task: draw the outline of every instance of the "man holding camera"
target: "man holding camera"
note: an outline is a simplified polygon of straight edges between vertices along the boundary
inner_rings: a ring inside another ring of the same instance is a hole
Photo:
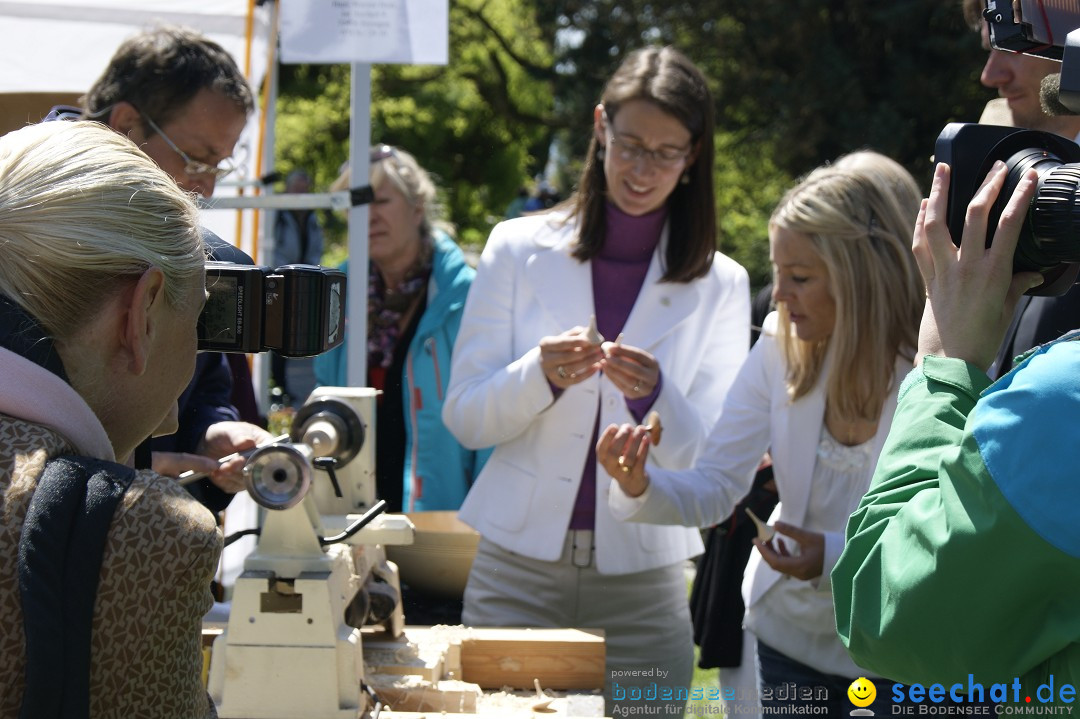
[[[981,34],[983,47],[988,51],[988,57],[979,78],[983,85],[997,90],[1001,97],[988,103],[980,122],[987,124],[1000,124],[1054,133],[1072,141],[1080,140],[1080,115],[1049,115],[1044,110],[1039,96],[1043,77],[1060,71],[1061,63],[1050,59],[995,49],[991,47],[988,25],[981,16],[986,0],[962,0],[965,19],[972,29]],[[990,377],[995,379],[1007,373],[1013,365],[1013,358],[1034,347],[1053,340],[1065,332],[1080,326],[1080,288],[1075,287],[1062,297],[1022,297],[989,371]]]
[[[232,170],[231,156],[254,106],[251,90],[234,61],[222,47],[194,31],[178,27],[162,27],[130,37],[118,49],[105,70],[83,99],[85,108],[54,108],[50,119],[76,115],[100,121],[130,138],[184,189],[210,198],[218,181]],[[200,353],[192,380],[179,399],[179,432],[153,440],[152,465],[157,472],[175,477],[187,470],[208,473],[209,479],[189,486],[189,491],[214,512],[222,510],[243,486],[243,457],[220,465],[216,459],[248,449],[273,438],[265,429],[241,420],[232,400],[233,380],[229,363],[221,353]],[[204,236],[214,259],[253,265],[251,257],[206,230]]]

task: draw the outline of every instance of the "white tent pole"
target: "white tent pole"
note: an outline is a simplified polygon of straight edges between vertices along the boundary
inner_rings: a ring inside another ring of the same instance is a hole
[[[275,130],[276,112],[279,84],[279,59],[277,50],[279,5],[272,2],[268,53],[271,60],[267,65],[265,78],[267,97],[265,105],[266,115],[262,122],[263,130],[262,155],[260,165],[266,173],[275,167],[275,149],[276,135]],[[252,372],[256,401],[261,415],[266,416],[270,409],[269,381],[270,377],[270,361],[267,353],[259,353],[254,356],[252,364]],[[267,264],[273,245],[273,230],[272,221],[275,215],[273,211],[255,209],[260,216],[258,236],[254,238],[255,246],[252,255],[257,264]]]
[[[347,385],[355,387],[364,387],[368,385],[366,372],[367,300],[367,271],[369,258],[368,235],[368,205],[352,206],[348,214],[348,258],[347,312],[349,327],[346,337],[348,362],[347,371]],[[365,187],[369,183],[371,124],[371,65],[366,63],[352,63],[351,70],[350,160],[350,187]]]

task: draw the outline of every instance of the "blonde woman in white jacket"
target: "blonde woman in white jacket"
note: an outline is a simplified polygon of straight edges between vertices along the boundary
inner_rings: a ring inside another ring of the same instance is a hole
[[[791,703],[805,704],[802,687],[834,717],[850,712],[846,689],[863,671],[852,663],[836,634],[828,573],[841,553],[846,520],[866,490],[892,418],[898,386],[911,367],[924,298],[923,286],[909,246],[920,199],[918,187],[904,168],[877,153],[858,153],[835,166],[817,169],[786,195],[770,220],[770,252],[774,270],[774,299],[778,306],[735,381],[701,456],[691,470],[671,469],[657,464],[644,428],[630,424],[607,427],[598,445],[598,457],[611,477],[610,507],[615,517],[640,522],[704,527],[726,518],[749,488],[763,452],[770,451],[780,501],[773,515],[780,540],[757,544],[744,577],[745,625],[756,638],[762,702],[767,708],[786,704],[774,687],[798,685]]]
[[[670,48],[649,48],[630,55],[608,83],[594,114],[594,133],[577,193],[564,208],[503,222],[494,229],[482,254],[458,336],[443,417],[448,427],[465,446],[495,448],[460,510],[460,517],[483,535],[464,596],[464,622],[480,626],[591,627],[605,629],[609,699],[640,710],[642,704],[682,705],[692,673],[692,642],[683,561],[703,551],[699,532],[688,528],[622,524],[607,510],[608,483],[599,481],[594,446],[600,428],[610,423],[640,422],[651,409],[659,412],[667,429],[654,460],[667,468],[689,468],[699,451],[749,346],[749,295],[746,271],[716,251],[713,188],[713,103],[703,76],[684,56]],[[607,343],[592,342],[585,330],[593,314]]]

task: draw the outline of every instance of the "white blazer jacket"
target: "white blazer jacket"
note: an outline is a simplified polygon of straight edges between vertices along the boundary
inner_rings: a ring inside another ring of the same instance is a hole
[[[556,400],[539,363],[538,340],[587,323],[594,312],[591,267],[569,255],[576,231],[575,223],[561,224],[564,215],[555,213],[518,218],[496,225],[481,256],[454,350],[451,377],[443,410],[444,423],[465,447],[494,447],[494,451],[465,500],[459,516],[489,540],[510,551],[545,561],[560,556],[599,411],[600,430],[612,423],[634,422],[621,392],[601,373],[567,389]],[[662,441],[652,452],[656,466],[682,468],[691,466],[721,408],[724,397],[746,355],[749,342],[749,277],[740,265],[718,253],[707,276],[689,283],[660,283],[666,228],[623,332],[623,341],[652,353],[660,363],[664,385],[652,408],[659,411],[664,428]],[[596,565],[601,573],[622,574],[674,564],[704,550],[697,529],[616,522],[608,510],[606,473],[597,465]]]
[[[749,490],[762,456],[769,450],[780,501],[770,518],[802,527],[805,523],[817,450],[825,414],[825,383],[821,379],[810,393],[791,403],[786,390],[784,361],[774,334],[777,316],[773,312],[765,322],[765,329],[749,356],[726,399],[720,419],[712,429],[706,445],[692,470],[672,471],[662,468],[649,468],[650,485],[640,497],[630,499],[610,477],[610,506],[615,516],[637,522],[674,524],[705,527],[726,519]],[[742,588],[746,607],[752,606],[783,575],[767,565],[756,551],[751,554]],[[875,463],[891,426],[899,385],[913,365],[910,359],[897,357],[893,385],[882,409],[874,444]],[[825,533],[824,569],[817,586],[827,587],[830,573],[843,548],[845,526]],[[871,478],[869,472],[865,480],[867,489]],[[821,377],[827,376],[827,363]]]

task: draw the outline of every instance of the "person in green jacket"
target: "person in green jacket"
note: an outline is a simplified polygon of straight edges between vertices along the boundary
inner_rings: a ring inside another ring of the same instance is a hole
[[[960,249],[954,247],[945,221],[950,168],[940,164],[916,225],[913,248],[928,289],[915,368],[902,385],[895,419],[869,490],[848,523],[846,548],[831,574],[838,631],[854,661],[880,674],[927,689],[938,683],[942,690],[1008,705],[1072,704],[1080,674],[1080,484],[1077,480],[1076,450],[1080,443],[1080,333],[1074,332],[1034,351],[993,385],[986,374],[1020,295],[1042,281],[1037,273],[1012,273],[1012,258],[1038,176],[1030,169],[1018,182],[995,229],[991,248],[983,249],[990,209],[1005,183],[1007,168],[998,161],[970,203]],[[877,688],[909,697],[914,686]]]

